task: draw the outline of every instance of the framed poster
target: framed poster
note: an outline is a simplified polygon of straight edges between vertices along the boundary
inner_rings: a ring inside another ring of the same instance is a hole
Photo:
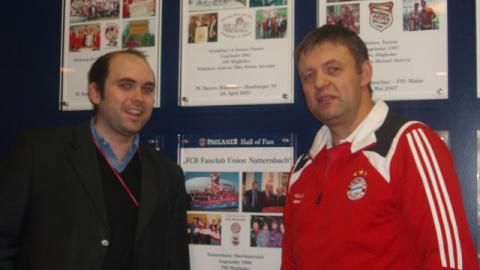
[[[185,171],[186,189],[192,205],[187,214],[191,270],[200,269],[280,269],[281,261],[281,245],[284,231],[282,215],[288,183],[288,175],[294,160],[293,134],[260,135],[215,135],[211,136],[195,135],[180,135],[179,163]]]
[[[447,0],[407,0],[373,1],[358,0],[354,1],[334,0],[318,0],[318,25],[329,24],[340,24],[358,33],[368,47],[370,60],[373,66],[373,76],[371,84],[374,99],[395,100],[448,99],[448,91]]]
[[[190,0],[181,2],[181,56],[179,102],[181,106],[241,105],[250,104],[266,104],[293,103],[293,61],[292,57],[294,37],[293,29],[294,15],[294,0]]]
[[[136,49],[141,51],[145,54],[155,76],[157,83],[154,106],[158,107],[160,103],[159,83],[160,65],[161,15],[162,0],[64,0],[63,5],[62,45],[61,56],[59,108],[63,110],[87,110],[92,108],[87,91],[88,84],[87,75],[91,65],[98,57],[109,52],[125,49]]]

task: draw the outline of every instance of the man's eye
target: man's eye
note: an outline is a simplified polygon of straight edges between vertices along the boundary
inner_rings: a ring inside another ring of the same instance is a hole
[[[307,82],[311,81],[313,78],[313,73],[307,73],[303,75],[302,76],[302,81]]]
[[[143,92],[146,94],[153,94],[155,90],[155,86],[153,85],[146,85],[142,87]]]
[[[119,85],[120,87],[125,89],[129,89],[133,87],[133,83],[132,82],[124,81],[122,82],[120,82]]]
[[[340,70],[340,68],[336,67],[328,67],[327,70],[330,75],[334,75],[338,73]]]

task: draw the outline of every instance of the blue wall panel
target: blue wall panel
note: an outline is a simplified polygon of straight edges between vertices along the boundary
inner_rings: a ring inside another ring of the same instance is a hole
[[[5,47],[2,72],[2,103],[0,110],[3,120],[0,135],[0,157],[4,156],[14,136],[23,130],[31,127],[56,125],[83,121],[91,116],[91,112],[60,112],[58,106],[62,4],[60,0],[44,1],[25,0],[21,1],[8,1],[3,8],[2,19],[5,32],[1,40]],[[165,152],[175,160],[177,153],[177,133],[218,133],[289,132],[297,134],[298,142],[298,152],[303,152],[308,149],[315,133],[320,125],[314,120],[306,109],[298,78],[295,79],[295,103],[290,105],[269,105],[181,108],[177,106],[179,55],[179,14],[180,2],[176,0],[163,0],[162,47],[161,83],[162,93],[162,107],[155,110],[152,119],[143,132],[143,138],[149,138],[159,134],[164,137]],[[435,130],[450,130],[450,144],[462,185],[465,207],[468,215],[470,227],[475,239],[477,238],[476,197],[476,130],[480,128],[479,118],[480,102],[476,97],[475,5],[474,0],[460,1],[450,0],[448,4],[449,56],[449,100],[405,101],[388,102],[394,111],[427,123]],[[316,0],[296,1],[295,34],[296,44],[303,35],[316,26]]]

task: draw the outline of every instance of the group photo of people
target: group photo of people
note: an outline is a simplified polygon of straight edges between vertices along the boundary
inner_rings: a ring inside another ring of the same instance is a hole
[[[276,8],[278,9],[258,10],[256,12],[256,39],[260,39],[281,38],[285,37],[287,29],[287,8]]]
[[[190,210],[222,211],[238,211],[239,205],[239,177],[237,172],[185,172],[186,182],[186,189],[189,197],[190,205]]]
[[[123,0],[123,18],[129,18],[142,17],[153,16],[155,15],[156,7],[156,0]]]
[[[81,52],[99,50],[101,45],[101,35],[100,24],[88,24],[86,25],[76,25],[70,27],[69,40],[69,44],[70,52]]]
[[[251,216],[250,241],[250,247],[261,247],[278,248],[282,247],[283,236],[285,231],[285,228],[281,216]]]
[[[142,47],[151,47],[155,46],[155,24],[153,19],[149,19],[149,20],[123,21],[122,44],[122,48],[126,48],[131,49]]]
[[[221,245],[221,215],[209,214],[188,214],[187,217],[188,229],[187,227],[188,243],[191,244],[214,245]]]
[[[427,4],[427,0],[403,0],[403,27],[404,31],[432,30],[439,29],[439,17],[438,17],[434,7],[440,0],[429,0]]]
[[[278,172],[244,172],[242,175],[242,187],[243,191],[242,202],[242,212],[265,212],[278,213],[282,212],[285,205],[285,201],[288,183],[288,173]]]
[[[118,18],[120,13],[120,7],[119,0],[71,0],[70,5],[70,21],[71,23],[87,21],[94,20],[98,20]]]
[[[327,13],[326,24],[333,25],[340,25],[358,34],[360,33],[360,4],[343,4],[341,5],[331,5],[326,7]]]
[[[190,16],[190,20],[188,27],[188,43],[197,43],[216,42],[218,38],[218,26],[217,19],[218,13],[210,13],[208,14],[199,14]]]

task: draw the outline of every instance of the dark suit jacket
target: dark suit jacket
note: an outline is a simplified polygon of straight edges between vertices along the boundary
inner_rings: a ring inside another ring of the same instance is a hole
[[[243,212],[261,212],[261,210],[264,206],[265,199],[264,196],[265,195],[263,192],[257,191],[257,199],[256,204],[252,206],[252,193],[255,191],[252,189],[248,189],[244,194],[245,198],[244,202],[246,203],[243,206]]]
[[[96,270],[102,267],[103,259],[108,248],[109,228],[96,152],[89,129],[89,124],[30,132],[20,136],[5,160],[0,163],[0,269]],[[186,237],[186,195],[183,174],[179,166],[161,154],[142,145],[141,150],[142,173],[140,207],[138,214],[137,228],[132,269],[173,270],[188,269],[188,247]]]

